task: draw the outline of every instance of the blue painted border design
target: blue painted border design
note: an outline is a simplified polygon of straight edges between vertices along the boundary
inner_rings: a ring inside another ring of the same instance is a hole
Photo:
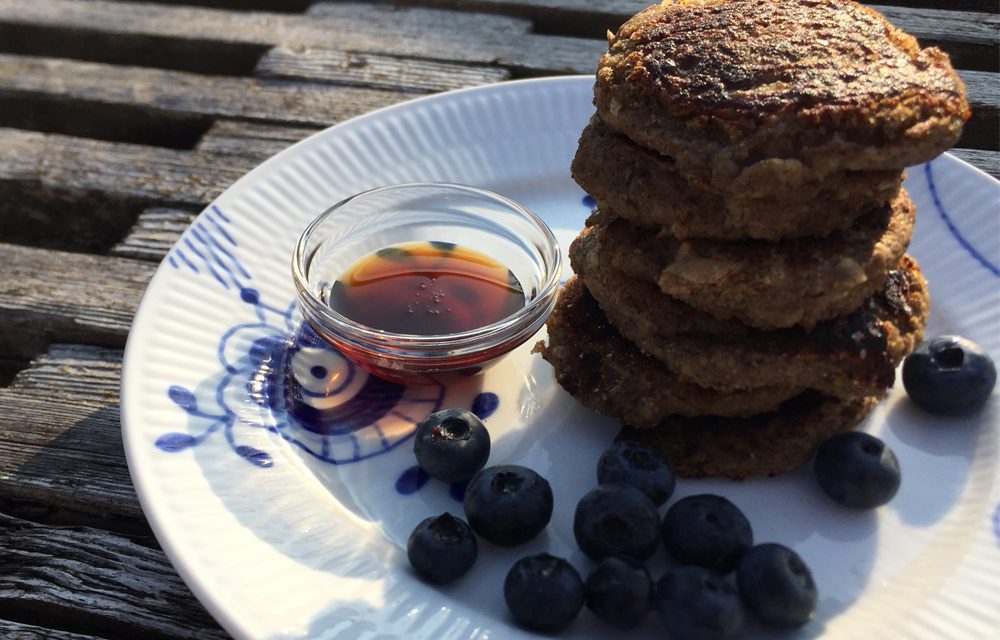
[[[1000,504],[998,504],[992,515],[992,529],[999,548],[1000,546]]]
[[[962,235],[953,222],[950,216],[945,209],[939,197],[937,186],[934,180],[931,162],[924,164],[924,172],[932,199],[939,214],[949,231],[962,247],[979,263],[996,277],[1000,278],[1000,267],[992,263],[984,256],[976,250],[966,238]]]

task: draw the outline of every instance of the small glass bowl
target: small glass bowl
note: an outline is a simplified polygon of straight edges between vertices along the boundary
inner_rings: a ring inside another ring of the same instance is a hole
[[[379,377],[398,382],[439,381],[444,374],[475,374],[530,338],[543,326],[554,305],[562,268],[561,252],[553,233],[537,215],[512,200],[486,190],[456,184],[438,183],[411,183],[378,188],[352,196],[325,211],[305,229],[295,248],[291,269],[303,315],[317,333],[354,362]],[[445,335],[421,335],[389,332],[365,326],[333,310],[326,302],[331,286],[358,260],[388,246],[415,241],[445,241],[483,253],[511,270],[526,293],[525,306],[510,316],[480,328]]]

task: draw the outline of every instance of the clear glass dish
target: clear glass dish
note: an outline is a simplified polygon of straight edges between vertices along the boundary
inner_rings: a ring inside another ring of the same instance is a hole
[[[471,376],[529,339],[540,329],[553,309],[562,269],[561,251],[552,232],[537,215],[512,200],[483,189],[448,183],[414,183],[383,187],[357,194],[329,208],[307,227],[296,245],[291,266],[301,312],[316,332],[346,356],[379,377],[405,383],[440,379],[442,375],[459,373]],[[481,327],[457,333],[438,335],[421,335],[389,332],[365,326],[337,312],[328,303],[331,287],[357,260],[392,245],[419,241],[452,243],[479,252],[508,267],[524,288],[525,306],[510,316]]]

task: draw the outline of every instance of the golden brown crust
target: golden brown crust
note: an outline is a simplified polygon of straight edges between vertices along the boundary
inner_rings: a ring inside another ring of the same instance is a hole
[[[855,428],[875,406],[877,397],[842,400],[806,393],[784,403],[777,411],[749,418],[690,418],[672,417],[653,429],[624,428],[617,438],[642,441],[656,449],[678,475],[689,477],[724,476],[739,480],[752,475],[773,475],[793,470],[811,460],[817,446],[832,435]]]
[[[799,388],[756,389],[750,394],[721,394],[683,384],[677,387],[677,379],[616,334],[580,282],[572,277],[561,293],[549,327],[549,343],[538,348],[553,366],[558,383],[585,405],[598,412],[621,418],[628,425],[621,436],[646,442],[658,449],[678,475],[693,477],[721,475],[739,479],[751,475],[770,475],[790,470],[808,460],[817,445],[829,435],[855,427],[874,406],[878,398],[868,397],[840,400]],[[696,411],[714,411],[718,406],[747,401],[753,395],[773,396],[766,409],[752,415],[734,416],[698,415],[685,417],[672,412],[675,408],[697,401]]]
[[[789,163],[784,169],[806,181],[839,169],[893,169],[928,160],[954,144],[969,113],[964,87],[950,65],[947,55],[935,48],[921,49],[913,38],[892,26],[879,13],[847,0],[716,0],[652,6],[632,18],[610,39],[608,52],[600,60],[595,87],[595,103],[602,118],[637,142],[674,157],[689,179],[701,180],[716,187],[742,189],[741,181],[755,182],[755,172],[773,160]]]
[[[777,386],[800,385],[840,397],[878,396],[893,382],[895,366],[921,341],[929,312],[928,292],[916,262],[906,255],[889,274],[881,291],[848,315],[823,322],[808,332],[800,328],[761,331],[733,321],[720,321],[660,292],[653,283],[632,278],[600,261],[596,234],[587,228],[570,247],[572,266],[613,325],[642,351],[665,363],[668,368],[696,384],[720,390],[751,389],[758,385]]]
[[[663,363],[643,354],[610,325],[599,307],[577,278],[571,278],[564,286],[548,323],[548,344],[539,348],[543,356],[553,367],[557,382],[586,406],[601,413],[620,418],[627,423],[642,427],[652,427],[673,415],[695,415],[750,416],[775,409],[779,404],[803,391],[804,387],[797,384],[722,392],[700,387],[675,374]]]
[[[800,238],[771,243],[757,240],[719,241],[697,239],[680,241],[665,233],[654,234],[637,227],[607,211],[596,214],[593,226],[598,236],[603,261],[636,277],[654,279],[663,292],[721,319],[733,319],[765,330],[799,325],[808,328],[824,320],[851,312],[882,286],[886,276],[904,254],[912,233],[915,208],[903,189],[890,204],[863,216],[848,230],[822,238]]]
[[[694,238],[729,239],[749,238],[775,240],[806,236],[821,236],[850,227],[856,219],[871,209],[889,201],[899,190],[903,177],[899,171],[839,171],[822,180],[788,186],[783,184],[780,170],[759,183],[753,190],[736,194],[728,194],[697,186],[684,179],[672,158],[638,145],[594,116],[582,134],[572,166],[573,179],[597,201],[598,207],[611,209],[636,224],[647,227],[663,227],[671,234],[681,239]]]

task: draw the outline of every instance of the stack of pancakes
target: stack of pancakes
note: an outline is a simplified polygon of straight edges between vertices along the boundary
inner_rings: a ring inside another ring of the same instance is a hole
[[[916,262],[906,254],[916,210],[902,186],[903,167],[933,158],[956,142],[968,112],[964,89],[942,51],[923,48],[872,10],[841,0],[682,0],[645,9],[609,36],[609,51],[600,61],[595,88],[596,113],[583,133],[572,169],[574,178],[596,201],[598,207],[569,251],[576,276],[567,283],[548,324],[549,344],[542,349],[560,384],[588,407],[623,420],[625,436],[654,444],[679,474],[688,476],[774,474],[800,466],[826,436],[857,426],[893,382],[896,365],[920,342],[928,313],[928,293]]]

